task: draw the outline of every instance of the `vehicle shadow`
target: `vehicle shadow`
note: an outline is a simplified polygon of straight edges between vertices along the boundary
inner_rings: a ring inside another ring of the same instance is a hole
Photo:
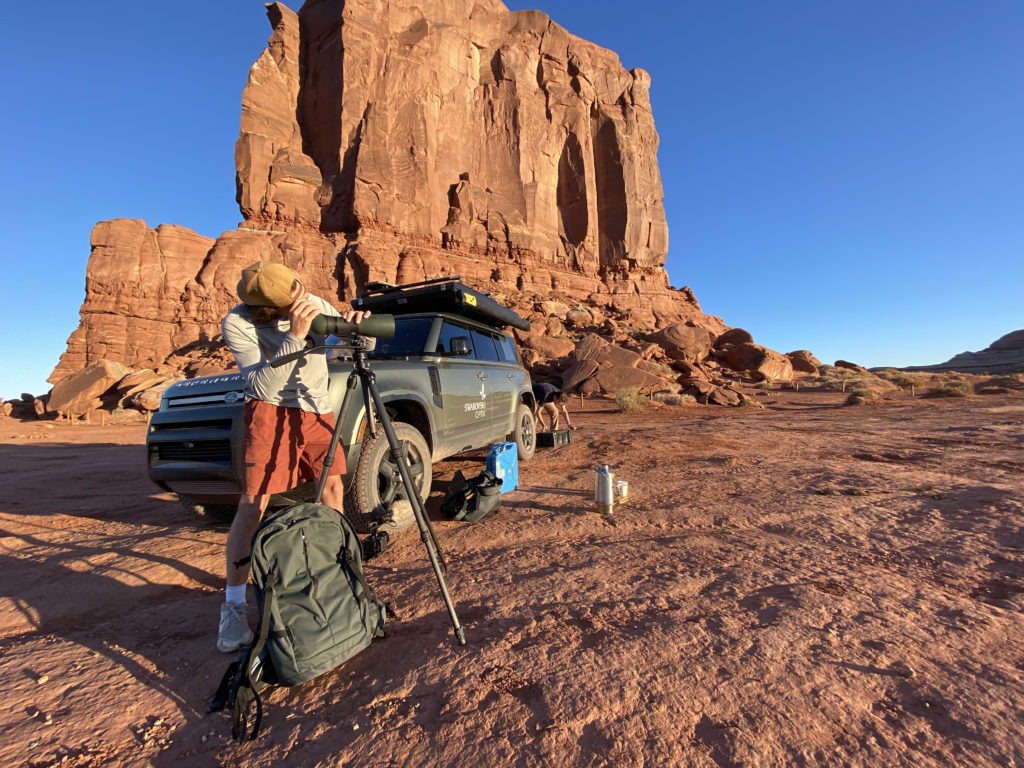
[[[144,450],[137,445],[47,443],[0,445],[0,459],[6,467],[4,495],[0,503],[0,606],[0,657],[8,660],[7,674],[40,680],[45,673],[81,679],[57,700],[47,702],[48,687],[40,688],[37,706],[27,724],[13,723],[19,729],[43,718],[46,706],[55,707],[68,743],[77,736],[93,734],[103,727],[103,690],[118,690],[142,701],[147,694],[137,688],[153,690],[171,707],[157,706],[157,712],[177,711],[189,722],[205,715],[208,681],[196,673],[195,659],[201,650],[220,665],[223,658],[212,649],[222,582],[223,532],[190,515],[170,494],[159,494],[146,475]]]

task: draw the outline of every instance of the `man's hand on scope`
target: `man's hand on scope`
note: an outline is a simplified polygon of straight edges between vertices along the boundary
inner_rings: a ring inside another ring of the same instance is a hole
[[[305,339],[310,333],[313,320],[319,315],[321,310],[309,300],[305,289],[300,286],[296,288],[293,304],[289,308],[289,313],[291,325],[291,333],[299,339]],[[345,322],[357,323],[372,313],[368,311],[357,311],[349,309],[341,313],[341,317]]]

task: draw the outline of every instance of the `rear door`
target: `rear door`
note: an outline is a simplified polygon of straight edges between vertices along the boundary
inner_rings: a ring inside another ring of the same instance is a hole
[[[491,442],[503,440],[510,430],[513,422],[518,392],[518,382],[522,380],[522,369],[518,366],[513,347],[511,351],[512,360],[508,361],[509,351],[508,346],[503,344],[503,340],[511,344],[511,340],[497,332],[473,329],[473,340],[477,358],[486,363],[486,377],[488,388],[487,416],[489,433]],[[516,375],[519,371],[518,381]]]

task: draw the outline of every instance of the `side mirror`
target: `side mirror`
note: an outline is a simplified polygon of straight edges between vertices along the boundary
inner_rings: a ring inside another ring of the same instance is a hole
[[[451,355],[456,357],[469,356],[471,355],[470,341],[469,337],[460,336],[451,338]]]

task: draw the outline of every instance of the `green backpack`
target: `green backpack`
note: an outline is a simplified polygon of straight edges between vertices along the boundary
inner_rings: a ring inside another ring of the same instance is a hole
[[[256,703],[256,713],[249,739],[256,738],[262,719],[261,691],[271,685],[297,685],[332,670],[365,649],[375,637],[384,637],[385,609],[363,577],[361,544],[350,522],[330,506],[306,502],[282,510],[264,520],[254,535],[251,559],[252,576],[260,617],[256,638],[229,667],[210,706],[210,711],[233,707],[233,737],[246,740],[249,705]]]

